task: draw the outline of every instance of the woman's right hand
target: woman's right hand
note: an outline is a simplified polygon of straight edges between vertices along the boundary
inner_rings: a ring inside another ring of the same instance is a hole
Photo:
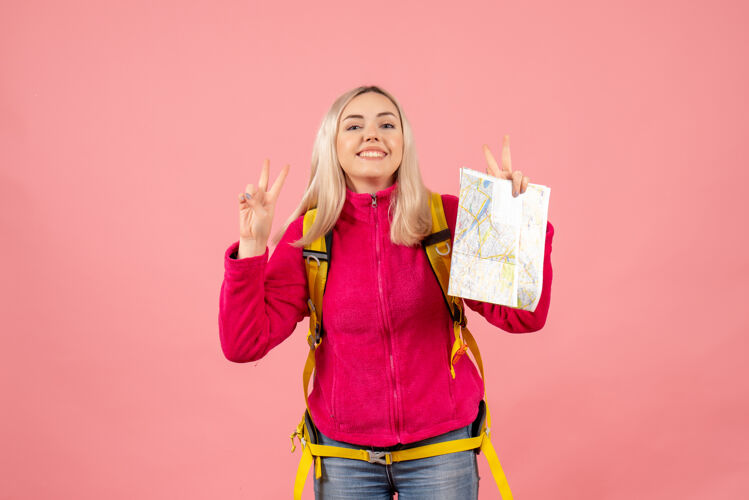
[[[289,170],[289,165],[285,165],[270,190],[267,190],[269,175],[269,160],[265,158],[258,183],[256,189],[252,184],[248,184],[244,193],[239,193],[239,218],[240,240],[238,259],[264,254],[270,233],[276,201]]]

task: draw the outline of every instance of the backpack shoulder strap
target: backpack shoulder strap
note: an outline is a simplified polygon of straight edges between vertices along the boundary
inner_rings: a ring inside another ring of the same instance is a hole
[[[432,233],[422,240],[422,245],[426,253],[432,269],[440,285],[446,305],[453,320],[454,337],[455,339],[451,350],[450,365],[451,376],[455,379],[454,363],[465,353],[469,346],[464,341],[461,335],[461,331],[466,329],[466,320],[462,298],[448,295],[449,284],[451,253],[452,249],[450,244],[451,234],[445,218],[441,195],[437,193],[430,193],[430,207],[432,218]]]
[[[308,304],[310,311],[310,325],[308,337],[308,341],[312,349],[316,348],[322,340],[322,303],[330,260],[332,241],[332,232],[316,239],[304,247],[303,254],[308,281],[309,295]],[[303,235],[307,234],[315,219],[317,209],[310,209],[304,214]]]
[[[451,257],[451,234],[445,216],[441,195],[437,193],[430,193],[430,206],[432,218],[432,232],[421,241],[426,253],[433,271],[439,283],[447,306],[453,320],[465,326],[465,317],[463,313],[463,301],[459,298],[448,294]]]
[[[323,334],[322,321],[322,304],[330,261],[332,244],[332,231],[327,234],[318,238],[303,247],[303,255],[307,277],[309,292],[308,306],[310,313],[309,330],[307,338],[310,348],[303,372],[303,391],[308,413],[309,409],[308,399],[309,383],[315,368],[315,351],[321,342]],[[303,235],[307,234],[315,221],[317,210],[316,208],[307,211],[304,216],[303,225]],[[308,469],[313,460],[306,445],[301,466],[306,463]],[[314,457],[316,477],[320,478],[321,464],[320,457]],[[304,485],[303,479],[300,484],[295,484],[295,498],[301,498],[301,490]],[[291,436],[293,441],[294,436],[298,431]]]

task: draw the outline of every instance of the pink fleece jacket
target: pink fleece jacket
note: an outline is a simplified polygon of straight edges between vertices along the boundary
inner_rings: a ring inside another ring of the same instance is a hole
[[[316,351],[316,374],[309,402],[312,419],[323,433],[332,439],[367,446],[381,447],[423,440],[467,425],[475,419],[483,392],[482,379],[469,356],[462,356],[455,365],[456,379],[451,378],[448,359],[453,340],[452,323],[439,286],[423,249],[392,244],[389,237],[388,205],[396,184],[374,195],[348,191],[342,214],[334,227],[331,262],[323,304],[324,339]],[[225,273],[220,295],[219,328],[222,349],[229,361],[246,362],[260,359],[293,332],[298,322],[308,315],[308,290],[301,248],[289,245],[302,236],[302,216],[289,226],[269,261],[268,254],[236,260],[237,241],[225,252]],[[537,331],[544,325],[549,308],[552,273],[550,258],[553,228],[549,223],[547,227],[542,293],[536,310],[531,312],[465,299],[465,304],[505,331],[516,333]],[[441,196],[450,231],[454,235],[458,199],[450,194]],[[301,373],[303,359],[292,371]],[[484,363],[491,362],[491,355],[484,354]]]

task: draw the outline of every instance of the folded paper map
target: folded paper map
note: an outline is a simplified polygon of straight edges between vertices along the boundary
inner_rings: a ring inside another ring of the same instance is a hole
[[[460,168],[461,184],[448,291],[450,295],[503,305],[534,312],[540,296],[543,279],[543,266],[550,188],[535,184],[528,184],[526,191],[516,197],[512,197],[512,181],[499,179],[467,168]]]

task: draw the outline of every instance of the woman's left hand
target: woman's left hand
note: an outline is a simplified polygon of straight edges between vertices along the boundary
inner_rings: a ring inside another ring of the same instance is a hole
[[[509,135],[504,135],[501,156],[502,165],[500,169],[494,157],[486,144],[482,145],[488,165],[486,171],[489,175],[502,179],[512,180],[513,189],[513,197],[525,192],[530,178],[523,175],[521,171],[517,170],[513,171],[511,166],[511,162],[509,140]]]

